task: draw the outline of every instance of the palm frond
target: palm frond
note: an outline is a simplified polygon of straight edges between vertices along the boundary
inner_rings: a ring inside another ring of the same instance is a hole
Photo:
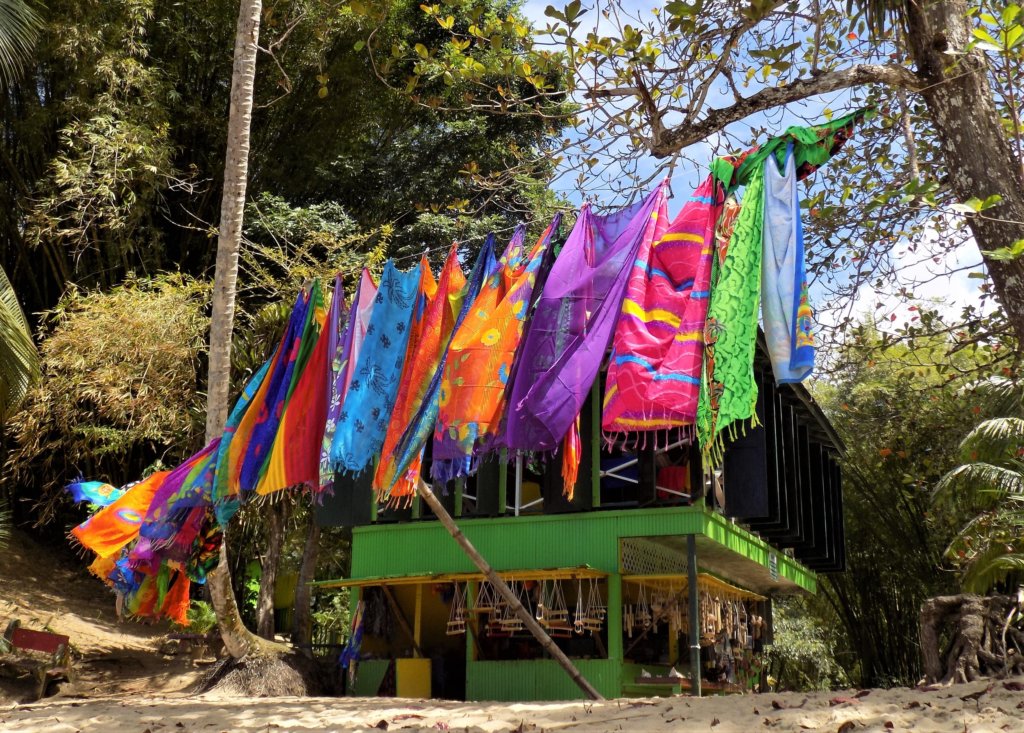
[[[962,456],[965,461],[977,461],[998,464],[1015,457],[1024,443],[1024,418],[1016,417],[1002,417],[986,420],[975,427],[963,440],[960,447]]]
[[[39,365],[38,354],[32,341],[28,323],[18,303],[12,286],[4,271],[0,267],[0,422],[3,422],[13,409],[25,395],[30,385],[39,375]]]
[[[27,0],[0,0],[0,82],[4,86],[9,86],[31,55],[32,46],[42,25],[41,20]]]
[[[1006,547],[992,546],[974,560],[967,568],[961,580],[965,592],[982,594],[986,593],[997,584],[1005,581],[1011,573],[1024,573],[1024,554],[1018,553],[1008,553]]]
[[[9,539],[10,534],[11,518],[10,512],[2,498],[0,498],[0,550],[6,549]]]
[[[983,462],[968,463],[957,467],[942,477],[935,490],[936,501],[949,503],[957,499],[993,504],[1004,497],[1012,495],[1024,495],[1024,466],[1017,460],[1009,460],[1004,466]]]

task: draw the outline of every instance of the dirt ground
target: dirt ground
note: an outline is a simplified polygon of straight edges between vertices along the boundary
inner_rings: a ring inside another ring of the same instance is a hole
[[[69,635],[73,652],[77,681],[60,692],[80,696],[148,694],[180,691],[188,688],[202,671],[190,658],[160,654],[160,646],[169,630],[167,624],[148,626],[134,622],[118,623],[114,608],[114,597],[101,583],[86,572],[86,560],[42,546],[24,533],[14,532],[7,548],[0,556],[0,632],[11,619],[19,619],[23,627]],[[0,704],[23,700],[32,688],[29,683],[0,674]]]

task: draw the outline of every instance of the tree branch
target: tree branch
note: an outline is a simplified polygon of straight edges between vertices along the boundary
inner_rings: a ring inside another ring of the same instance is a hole
[[[915,74],[905,67],[895,64],[861,64],[846,69],[819,74],[810,78],[800,79],[784,86],[766,88],[726,108],[711,110],[704,119],[667,130],[652,138],[651,153],[658,158],[666,157],[721,130],[731,123],[739,121],[755,113],[837,90],[869,84],[881,83],[917,92],[925,85]]]

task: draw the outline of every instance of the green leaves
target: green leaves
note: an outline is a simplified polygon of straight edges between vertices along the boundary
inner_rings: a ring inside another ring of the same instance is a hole
[[[29,325],[22,311],[13,288],[4,271],[0,267],[0,428],[27,393],[30,386],[39,376],[39,366],[38,355],[30,333]]]
[[[987,258],[996,261],[1011,261],[1024,256],[1024,239],[1017,240],[1009,247],[1005,247],[985,252]]]

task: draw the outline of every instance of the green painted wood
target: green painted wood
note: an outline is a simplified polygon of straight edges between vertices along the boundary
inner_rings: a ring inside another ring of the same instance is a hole
[[[703,525],[702,510],[690,507],[671,507],[657,509],[491,518],[464,518],[458,521],[459,527],[494,568],[500,570],[559,568],[586,565],[611,573],[619,570],[618,537],[686,534],[700,531]],[[352,579],[459,572],[475,572],[476,568],[440,523],[416,523],[359,527],[353,533]]]
[[[458,520],[459,527],[495,569],[502,571],[512,570],[565,568],[585,565],[610,573],[620,572],[619,539],[627,537],[682,538],[689,534],[701,535],[701,542],[710,542],[738,559],[746,558],[767,569],[769,554],[776,553],[780,578],[812,593],[816,592],[816,577],[814,573],[729,520],[703,507],[659,507],[655,508],[545,515],[463,518]],[[363,526],[353,529],[352,580],[465,572],[476,572],[476,568],[439,522]],[[724,574],[723,580],[738,582]]]
[[[621,575],[617,572],[609,576],[607,582],[608,591],[607,608],[607,616],[608,642],[607,649],[609,658],[618,661],[623,660],[622,605],[622,582]]]
[[[600,372],[591,389],[590,399],[591,403],[591,452],[590,456],[591,468],[591,506],[595,508],[599,507],[601,503],[601,477],[600,450],[601,432],[600,428],[601,422],[601,390],[600,386],[601,378]]]
[[[467,664],[467,700],[476,701],[568,700],[583,699],[583,694],[557,663],[549,658],[536,660],[474,661]],[[573,659],[575,663],[585,678],[606,698],[616,698],[620,696],[620,663],[616,660]]]
[[[787,579],[811,593],[817,593],[817,577],[815,573],[777,549],[717,513],[705,511],[703,527],[700,532],[716,542],[742,556],[768,567],[770,554],[775,553],[777,557],[779,576]]]
[[[351,689],[351,695],[356,696],[374,697],[378,695],[378,691],[392,661],[384,658],[384,660],[365,660],[358,663],[356,676]]]

